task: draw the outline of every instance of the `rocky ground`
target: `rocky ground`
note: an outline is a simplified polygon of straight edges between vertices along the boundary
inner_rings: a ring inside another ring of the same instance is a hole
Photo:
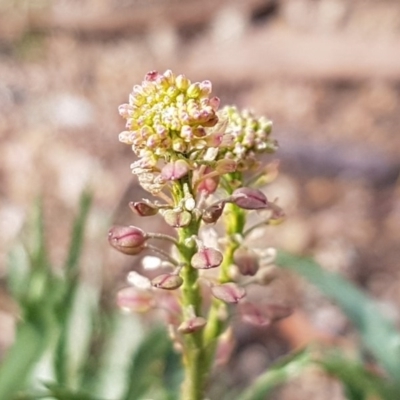
[[[0,5],[0,275],[5,273],[6,253],[17,236],[36,195],[43,194],[52,256],[55,262],[63,256],[72,216],[82,189],[90,184],[96,197],[89,228],[86,271],[87,280],[100,273],[112,289],[132,265],[108,250],[104,234],[113,214],[118,221],[135,223],[134,217],[118,208],[141,193],[131,182],[129,167],[133,153],[116,139],[124,124],[117,112],[117,106],[125,102],[133,84],[140,82],[147,71],[171,69],[194,80],[210,79],[223,103],[235,103],[269,116],[274,122],[274,133],[281,146],[276,156],[280,161],[281,174],[268,190],[288,212],[287,222],[269,233],[268,243],[301,254],[313,254],[325,268],[339,272],[363,286],[395,320],[399,321],[400,291],[399,261],[400,257],[400,134],[400,4],[395,0],[374,1],[370,0],[324,0],[180,1],[44,0],[34,4],[3,0]],[[351,331],[341,313],[311,288],[290,278],[290,283],[270,289],[298,307],[301,321],[314,330],[332,335],[343,335]],[[312,375],[287,387],[278,399],[319,399],[316,386],[342,397],[329,380],[317,386],[312,383],[323,378]],[[6,348],[12,340],[13,322],[10,312],[12,307],[6,294],[2,294],[0,306],[1,330],[0,349]],[[254,373],[276,355],[266,349],[264,358],[251,346],[247,358],[253,357]],[[273,332],[281,346],[298,345],[297,339],[278,330]],[[293,284],[297,290],[287,290]]]

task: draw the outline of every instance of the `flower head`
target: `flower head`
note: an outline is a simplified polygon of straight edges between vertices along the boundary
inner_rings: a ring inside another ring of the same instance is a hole
[[[227,118],[228,122],[226,133],[233,137],[230,145],[225,148],[225,157],[234,159],[239,162],[242,169],[246,169],[255,162],[255,156],[260,153],[267,152],[274,152],[277,148],[277,142],[269,137],[272,129],[272,121],[265,117],[256,118],[253,113],[248,110],[239,111],[235,106],[225,106],[218,114],[222,117]]]
[[[119,107],[119,112],[127,121],[126,126],[127,130],[121,133],[119,137],[120,141],[131,145],[134,152],[141,158],[145,158],[148,165],[154,166],[160,158],[167,161],[174,157],[174,153],[180,153],[187,156],[192,150],[200,148],[206,133],[205,128],[214,126],[218,121],[217,112],[219,104],[219,99],[215,97],[210,97],[212,86],[210,81],[197,82],[193,83],[183,75],[175,76],[172,71],[168,70],[161,74],[155,71],[149,72],[145,77],[141,85],[135,85],[129,97],[129,104],[124,104]]]

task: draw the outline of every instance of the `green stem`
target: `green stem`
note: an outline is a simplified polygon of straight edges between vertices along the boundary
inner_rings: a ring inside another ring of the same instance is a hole
[[[234,254],[240,244],[234,238],[234,234],[242,234],[245,223],[245,213],[243,210],[232,204],[227,204],[227,207],[225,215],[225,222],[226,230],[229,241],[224,253],[223,262],[220,267],[220,272],[218,282],[221,284],[229,282],[232,280],[229,274],[229,268],[234,262]],[[217,299],[214,299],[211,306],[208,317],[208,322],[204,331],[204,342],[207,349],[206,368],[211,369],[217,346],[217,340],[221,334],[225,331],[228,322],[226,317],[227,313],[227,304]]]
[[[198,271],[191,266],[191,259],[197,250],[195,245],[190,239],[194,236],[198,236],[200,225],[200,219],[193,218],[189,226],[178,229],[178,247],[183,265],[180,275],[183,279],[183,284],[181,288],[181,303],[183,315],[183,319],[192,317],[193,310],[197,316],[201,316],[202,302],[201,292],[198,282]],[[183,336],[183,349],[184,381],[182,387],[181,400],[202,400],[204,396],[205,385],[207,376],[207,372],[204,368],[205,352],[203,345],[203,340],[201,332],[194,332]],[[177,205],[184,195],[184,188],[187,183],[183,181],[178,181],[174,187],[174,199]]]

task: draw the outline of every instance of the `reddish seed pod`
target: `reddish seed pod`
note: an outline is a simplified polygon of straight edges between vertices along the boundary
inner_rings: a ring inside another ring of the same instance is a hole
[[[125,254],[130,255],[134,255],[138,254],[143,250],[147,237],[145,233],[139,228],[132,226],[113,226],[109,231],[108,236],[109,243],[117,250]]]
[[[218,203],[220,204],[210,206],[204,210],[202,216],[202,220],[206,223],[216,223],[221,216],[223,212],[225,204],[226,203]]]
[[[152,280],[152,285],[157,288],[168,290],[173,290],[178,288],[183,284],[183,280],[179,275],[173,274],[161,274]]]
[[[216,285],[211,288],[211,291],[214,296],[215,297],[225,302],[230,303],[238,303],[240,299],[242,299],[246,294],[245,289],[241,287],[234,283],[226,283],[221,285]]]
[[[194,254],[191,260],[191,264],[194,268],[199,269],[208,269],[217,267],[221,264],[223,260],[223,256],[221,252],[213,248],[204,247],[200,249],[197,253]]]
[[[233,193],[230,199],[235,204],[239,207],[243,209],[250,210],[264,209],[269,208],[269,203],[264,193],[257,189],[244,187],[236,189]]]
[[[259,257],[253,252],[247,249],[243,248],[239,248],[234,255],[234,264],[238,267],[239,271],[242,275],[254,276],[259,269]]]
[[[131,202],[130,201],[129,206],[134,213],[142,217],[151,216],[156,215],[158,212],[158,208],[151,205],[146,202],[142,201],[140,202]]]

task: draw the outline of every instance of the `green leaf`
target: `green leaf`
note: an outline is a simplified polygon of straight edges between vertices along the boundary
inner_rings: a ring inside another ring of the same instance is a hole
[[[81,366],[76,364],[80,357],[71,357],[70,349],[76,339],[76,329],[72,329],[71,323],[77,315],[77,313],[85,313],[85,317],[91,321],[93,302],[90,305],[87,300],[81,309],[75,307],[77,299],[76,297],[79,286],[79,260],[82,252],[84,240],[84,233],[92,198],[90,192],[84,192],[80,200],[79,211],[74,223],[71,235],[70,246],[64,268],[65,275],[63,289],[59,298],[59,303],[57,309],[57,314],[60,331],[60,335],[55,353],[55,371],[59,385],[77,385],[77,374]],[[87,352],[88,338],[92,330],[86,326],[86,333],[81,341]]]
[[[12,399],[15,394],[23,388],[37,361],[42,356],[47,344],[47,338],[40,329],[41,327],[28,322],[22,322],[17,328],[17,332],[15,341],[5,358],[0,369],[0,399]]]
[[[400,396],[397,392],[397,397],[393,390],[383,378],[366,370],[362,364],[347,357],[346,358],[337,351],[333,352],[331,351],[325,354],[315,362],[327,372],[340,380],[344,386],[348,399],[353,400],[365,400],[370,399],[372,395],[378,395],[380,399],[391,400]]]
[[[264,400],[267,395],[271,393],[273,389],[300,374],[305,367],[309,366],[312,362],[309,352],[306,350],[287,358],[267,371],[256,379],[252,385],[239,396],[238,400]]]
[[[129,386],[123,400],[139,400],[149,391],[162,386],[162,377],[165,371],[166,357],[170,350],[171,346],[170,340],[166,331],[162,328],[157,328],[150,332],[138,348],[135,355],[128,373]]]
[[[279,251],[276,263],[281,266],[296,272],[301,275],[318,288],[328,297],[336,302],[343,311],[354,324],[359,331],[364,344],[391,376],[396,385],[400,387],[399,376],[400,378],[400,335],[394,326],[378,309],[375,303],[362,292],[348,281],[336,274],[324,270],[316,263],[310,259],[301,258]]]
[[[30,268],[30,261],[29,256],[25,248],[22,244],[16,244],[10,252],[8,256],[7,271],[7,285],[10,290],[12,295],[14,299],[20,302],[25,298],[26,290],[29,280],[31,271]]]
[[[67,274],[71,274],[75,276],[81,254],[82,252],[84,240],[84,233],[89,211],[92,203],[92,194],[88,191],[86,191],[81,194],[79,209],[79,214],[75,220],[71,236],[71,240],[69,249],[67,259],[65,263],[64,269]]]

